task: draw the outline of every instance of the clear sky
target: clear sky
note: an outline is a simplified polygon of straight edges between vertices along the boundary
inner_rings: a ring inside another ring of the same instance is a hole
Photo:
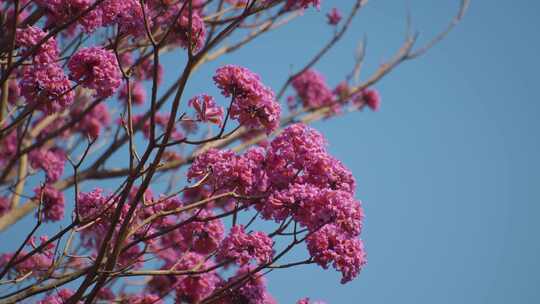
[[[339,274],[331,270],[325,271],[314,265],[271,273],[269,288],[280,303],[293,303],[303,295],[333,303],[540,303],[540,220],[540,169],[539,104],[538,93],[540,6],[538,1],[473,0],[467,16],[449,37],[423,57],[404,64],[375,86],[381,93],[383,100],[381,111],[354,113],[314,125],[328,137],[331,152],[352,170],[358,182],[358,196],[363,202],[367,217],[363,234],[369,258],[368,264],[358,279],[346,285],[339,285]],[[359,15],[341,44],[316,66],[334,86],[349,71],[356,43],[367,35],[368,47],[364,77],[392,55],[402,43],[407,9],[411,12],[414,28],[420,31],[421,42],[444,27],[457,10],[460,0],[372,0]],[[325,23],[324,14],[335,5],[345,10],[353,1],[323,0],[321,13],[310,11],[289,26],[267,35],[234,55],[227,56],[195,74],[186,96],[203,92],[212,84],[209,79],[216,66],[227,63],[243,65],[260,74],[265,82],[277,89],[292,71],[302,66],[333,33]],[[0,236],[0,244],[14,247],[13,239],[23,237],[21,227],[32,222],[30,217],[9,231],[14,234]],[[163,63],[168,67],[176,63],[171,58]],[[173,74],[166,73],[166,81],[171,81]]]

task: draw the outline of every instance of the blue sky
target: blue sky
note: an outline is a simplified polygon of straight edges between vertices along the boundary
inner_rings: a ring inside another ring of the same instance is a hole
[[[375,86],[384,100],[380,112],[360,112],[314,124],[328,138],[331,152],[352,170],[358,182],[358,196],[363,202],[367,217],[363,234],[370,261],[358,279],[346,285],[339,285],[339,274],[312,265],[270,274],[269,288],[280,303],[292,303],[303,295],[335,303],[540,303],[540,243],[537,235],[540,230],[540,197],[539,122],[540,106],[536,90],[540,66],[538,37],[540,5],[537,1],[491,1],[473,0],[465,19],[448,38],[418,60],[405,63]],[[364,79],[399,48],[403,40],[407,10],[411,11],[414,28],[421,32],[420,43],[445,26],[458,8],[459,0],[372,0],[359,15],[341,44],[315,67],[326,76],[331,85],[337,84],[350,69],[356,43],[367,34],[368,44]],[[237,53],[227,56],[196,73],[187,90],[186,97],[203,92],[211,85],[210,77],[217,66],[228,63],[243,65],[260,74],[265,82],[277,90],[290,73],[303,65],[333,33],[325,23],[324,14],[335,5],[345,10],[353,1],[324,0],[320,14],[312,10],[288,26],[269,34]],[[171,56],[163,63],[168,67],[178,63]],[[178,70],[165,75],[166,81],[172,81]],[[0,243],[14,246],[2,236]],[[15,227],[30,223],[30,217]],[[20,237],[18,228],[10,230]]]

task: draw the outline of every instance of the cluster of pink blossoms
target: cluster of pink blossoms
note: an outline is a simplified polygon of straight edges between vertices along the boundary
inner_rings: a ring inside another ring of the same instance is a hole
[[[235,275],[221,284],[225,285],[231,282],[236,282],[242,279],[244,283],[238,288],[226,292],[223,298],[219,299],[217,303],[222,304],[234,304],[238,303],[257,304],[277,304],[276,300],[269,293],[266,288],[266,279],[259,273],[253,273],[253,268],[249,266],[246,266],[239,268]]]
[[[320,107],[326,105],[330,105],[334,100],[332,91],[321,74],[313,69],[310,69],[294,78],[292,82],[292,86],[296,91],[301,102],[304,107]]]
[[[36,51],[32,56],[34,64],[23,69],[21,79],[19,83],[20,93],[25,99],[28,104],[35,106],[39,109],[49,113],[52,113],[63,109],[72,104],[74,97],[70,83],[62,68],[58,63],[58,59],[59,53],[56,41],[52,36],[46,40]],[[45,39],[47,33],[36,27],[28,27],[24,29],[17,29],[16,46],[21,49],[23,56],[26,56],[31,49]]]
[[[232,97],[232,102],[230,110],[230,114],[231,118],[236,119],[244,126],[253,129],[259,129],[263,130],[268,134],[274,131],[279,125],[279,121],[281,110],[279,103],[276,101],[273,91],[262,83],[260,77],[246,68],[232,65],[225,65],[217,70],[213,78],[217,86],[225,97]]]
[[[273,240],[263,232],[259,231],[247,234],[242,225],[236,225],[231,228],[230,234],[224,239],[219,251],[218,257],[223,260],[233,259],[235,263],[242,266],[247,264],[254,258],[259,264],[267,263],[271,261],[274,253],[273,248]]]
[[[334,267],[343,274],[343,284],[358,274],[366,259],[361,241],[357,239],[362,227],[363,211],[359,202],[354,198],[355,182],[351,172],[338,161],[327,153],[324,139],[320,133],[302,124],[296,124],[287,128],[265,148],[252,148],[241,156],[227,150],[210,150],[198,157],[188,171],[188,178],[205,182],[201,187],[207,188],[209,193],[223,193],[234,191],[238,194],[249,197],[248,201],[260,212],[263,218],[279,222],[291,218],[309,231],[312,241],[309,246],[311,255],[318,264],[326,268],[332,260]],[[222,255],[229,258],[238,259],[244,264],[251,258],[261,261],[258,250],[249,250],[251,240],[239,227],[234,229],[224,243],[227,247]],[[338,250],[327,243],[315,241],[317,236],[326,235],[325,230],[334,234],[334,239],[347,244],[347,253],[351,259],[338,259],[341,251],[326,259],[320,258],[329,256],[327,250]],[[267,258],[270,246],[266,246],[263,257]],[[265,240],[261,234],[258,241]],[[271,245],[270,241],[266,239],[266,244]]]
[[[64,288],[62,288],[52,294],[37,302],[37,304],[63,304],[67,302],[69,298],[74,294],[71,290]]]
[[[41,169],[45,172],[48,182],[55,182],[61,177],[63,173],[66,160],[65,154],[63,150],[54,148],[50,149],[44,149],[35,150],[31,152],[29,156],[30,162],[32,167]]]
[[[116,58],[112,52],[99,47],[91,47],[81,49],[72,56],[68,63],[68,67],[70,71],[69,77],[85,88],[95,90],[95,97],[104,98],[111,96],[121,84],[121,77]]]
[[[36,198],[41,205],[42,213],[44,221],[53,221],[53,222],[61,220],[64,216],[64,208],[65,202],[63,193],[52,187],[48,185],[43,186],[45,187],[36,187],[34,190]],[[36,214],[37,217],[41,215]]]
[[[287,0],[285,7],[287,9],[304,9],[310,7],[308,6],[312,6],[320,10],[321,0]]]
[[[35,3],[45,10],[48,17],[47,24],[52,25],[61,23],[90,8],[94,1],[90,0],[36,0]],[[86,15],[79,19],[77,23],[81,26],[86,33],[90,33],[102,25],[101,15],[101,11],[97,9],[93,9],[86,14]],[[73,32],[75,29],[71,27],[70,31]]]
[[[15,272],[19,275],[27,274],[31,277],[38,277],[48,271],[48,270],[53,264],[55,253],[55,245],[53,241],[47,245],[40,251],[35,254],[28,256],[29,252],[24,248],[17,256],[15,261],[19,261],[11,271]],[[0,270],[13,258],[14,254],[10,253],[0,254]],[[41,235],[39,244],[37,244],[35,237],[30,238],[28,243],[33,250],[40,245],[45,243],[49,238]]]
[[[366,106],[375,111],[379,109],[380,105],[380,97],[377,91],[373,89],[365,89],[351,94],[349,86],[346,82],[341,82],[333,91],[328,85],[322,74],[312,69],[308,70],[297,76],[292,80],[292,85],[297,94],[297,98],[303,107],[308,108],[316,108],[325,106],[329,106],[334,113],[338,113],[341,107],[345,105],[348,101],[352,101],[353,105],[359,108]],[[298,106],[297,101],[293,96],[288,99],[289,108],[293,109]]]
[[[6,213],[10,210],[10,207],[11,203],[9,199],[5,197],[0,196],[0,217]]]

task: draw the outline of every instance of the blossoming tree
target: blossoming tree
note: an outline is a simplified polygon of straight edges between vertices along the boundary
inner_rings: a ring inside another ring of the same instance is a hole
[[[335,8],[326,9],[328,26],[335,27],[334,35],[291,76],[283,71],[273,71],[287,80],[275,91],[256,73],[237,63],[223,62],[210,80],[222,94],[213,96],[206,92],[186,97],[191,77],[204,64],[217,60],[302,15],[305,9],[324,11],[319,0],[0,0],[0,36],[1,94],[0,125],[0,232],[7,233],[23,216],[34,217],[34,226],[22,228],[26,236],[16,248],[0,254],[0,304],[32,300],[41,303],[160,303],[168,301],[179,303],[275,303],[264,282],[267,273],[309,264],[337,270],[345,284],[358,276],[367,259],[360,236],[364,214],[356,194],[354,176],[340,161],[328,153],[324,136],[307,125],[317,120],[335,118],[344,113],[367,109],[378,110],[380,101],[379,93],[371,87],[399,64],[422,55],[447,34],[462,18],[469,1],[462,0],[460,9],[446,30],[424,45],[417,45],[416,35],[410,33],[394,57],[362,82],[357,77],[364,58],[362,50],[352,61],[350,73],[335,81],[338,85],[333,89],[313,67],[344,36],[356,14],[367,4],[366,0],[346,0],[346,14]],[[161,57],[175,50],[184,58],[175,66],[163,67]],[[162,83],[165,68],[180,72],[169,87]],[[300,246],[307,248],[305,260],[290,260],[288,254]],[[143,286],[128,286],[127,277],[144,277]],[[44,235],[43,227],[59,223],[52,234]],[[311,303],[306,297],[297,303]]]

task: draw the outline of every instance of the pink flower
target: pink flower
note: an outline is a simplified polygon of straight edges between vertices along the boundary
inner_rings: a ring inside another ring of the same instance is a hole
[[[180,232],[183,236],[182,247],[186,250],[190,249],[197,253],[206,254],[213,252],[219,245],[223,239],[224,235],[224,227],[222,222],[219,218],[211,221],[205,220],[214,216],[213,211],[201,210],[196,213],[196,219],[189,223],[181,227]]]
[[[69,81],[61,67],[54,62],[49,64],[38,64],[24,69],[21,81],[19,82],[21,94],[29,105],[35,105],[39,109],[51,114],[62,110],[72,104],[74,99],[74,95]]]
[[[81,49],[74,54],[68,62],[68,67],[70,71],[69,77],[84,87],[95,90],[94,96],[100,98],[105,98],[111,96],[121,83],[121,76],[115,56],[112,52],[99,47],[90,47]]]
[[[127,302],[125,303],[136,304],[160,304],[164,303],[158,295],[148,294],[142,294],[140,295],[132,295],[128,297],[125,301]],[[110,301],[113,302],[115,301]]]
[[[307,8],[311,5],[316,8],[320,10],[320,6],[321,0],[287,0],[286,5],[285,3],[285,8],[290,10],[295,9],[303,9]]]
[[[204,45],[206,38],[206,30],[203,19],[201,17],[195,10],[191,16],[191,29],[190,24],[189,10],[185,8],[180,18],[176,22],[173,26],[171,37],[172,42],[179,43],[182,47],[187,49],[189,47],[192,51],[196,52],[202,49]]]
[[[17,260],[18,262],[11,271],[14,275],[14,277],[18,277],[28,274],[32,277],[36,278],[44,274],[53,264],[55,253],[55,243],[53,242],[47,245],[41,250],[32,255],[27,257],[28,251],[23,249],[19,254]],[[1,270],[13,256],[13,253],[0,254],[0,268]],[[28,243],[33,249],[38,247],[35,237],[32,237]],[[44,243],[48,240],[48,236],[40,236],[40,244]],[[23,261],[22,258],[26,258]]]
[[[111,122],[109,111],[105,103],[100,103],[95,106],[82,117],[75,125],[74,129],[91,138],[91,139],[95,139],[99,137],[103,128],[108,126]],[[80,115],[89,105],[89,101],[84,102],[79,102],[75,108],[70,113],[75,116]]]
[[[289,184],[297,175],[302,170],[319,159],[321,154],[326,154],[326,143],[322,134],[311,128],[303,124],[293,124],[287,128],[271,142],[267,153],[268,173],[271,180],[275,185],[285,186]]]
[[[4,137],[5,138],[0,139],[0,164],[3,164],[8,161],[16,154],[18,146],[18,140],[17,133],[16,131],[12,131],[8,134]]]
[[[35,46],[39,44],[48,34],[41,29],[33,26],[28,27],[23,29],[17,29],[16,40],[16,46],[23,48],[22,54],[25,55]],[[40,64],[53,63],[58,60],[59,52],[56,41],[53,37],[51,37],[41,44],[37,51],[32,55],[34,62]]]
[[[332,8],[330,12],[327,14],[328,24],[333,25],[337,25],[340,21],[342,19],[342,15],[340,11],[336,8]]]
[[[197,113],[197,120],[204,122],[208,122],[216,124],[221,126],[224,111],[222,107],[218,106],[215,102],[214,98],[206,94],[202,94],[191,99],[188,103],[189,106],[194,108]]]
[[[260,129],[265,130],[268,135],[275,130],[279,126],[279,122],[281,111],[279,104],[275,100],[273,91],[262,84],[259,76],[245,68],[232,65],[225,65],[217,70],[213,78],[217,86],[221,89],[224,96],[233,98],[233,102],[230,109],[231,118],[236,119],[243,125],[252,129]]]
[[[245,266],[240,268],[235,275],[229,279],[227,283],[233,283],[242,280],[244,283],[237,288],[232,288],[226,294],[218,303],[221,304],[234,304],[238,303],[255,304],[272,304],[277,303],[268,292],[266,288],[266,280],[261,273],[250,273],[253,269],[249,266]]]
[[[192,303],[196,303],[209,296],[214,291],[221,280],[219,276],[213,271],[207,271],[198,275],[188,276],[179,276],[178,281],[175,285],[176,295],[177,299],[186,299],[187,302]],[[188,252],[180,258],[176,267],[174,268],[177,270],[185,270],[194,271],[207,269],[215,265],[212,261],[205,260],[205,256],[194,253]]]
[[[62,304],[67,303],[68,299],[74,294],[71,290],[63,288],[46,297],[42,300],[37,302],[37,304]]]
[[[64,151],[58,148],[49,150],[45,149],[35,150],[30,153],[29,157],[30,163],[33,168],[40,168],[45,172],[48,182],[55,182],[62,176],[64,169],[66,158]]]
[[[11,204],[10,200],[6,197],[0,196],[0,217],[7,213],[11,208]]]
[[[205,184],[210,187],[214,191],[221,193],[235,190],[238,193],[242,195],[255,195],[259,192],[265,190],[266,176],[261,167],[261,162],[264,157],[261,150],[252,150],[244,156],[238,156],[233,152],[229,150],[224,150],[210,149],[197,157],[188,171],[187,175],[189,179],[199,180],[206,177]]]
[[[358,275],[362,267],[366,264],[367,260],[362,241],[356,238],[350,238],[343,234],[340,229],[333,225],[327,225],[307,238],[307,244],[310,254],[319,265],[325,269],[332,263],[333,267],[342,273],[342,284],[347,283]]]
[[[365,89],[360,92],[356,93],[352,98],[354,104],[356,104],[360,106],[367,105],[370,109],[374,111],[378,111],[380,107],[381,99],[379,94],[377,90],[371,89]]]
[[[143,105],[146,99],[146,91],[141,81],[136,81],[138,82],[131,83],[130,86],[131,91],[132,103],[135,105]],[[128,102],[128,99],[127,84],[123,85],[118,97],[120,101]]]
[[[313,69],[309,69],[293,79],[292,84],[298,95],[298,96],[304,107],[319,107],[327,105],[331,105],[334,101],[333,93],[326,83],[324,77],[319,73]]]
[[[47,23],[57,24],[69,19],[71,17],[87,9],[93,4],[91,0],[36,0],[37,4],[46,10],[49,18]],[[77,23],[81,25],[86,33],[90,33],[102,25],[101,11],[97,9],[93,9],[82,17],[77,20]]]
[[[247,264],[252,260],[256,260],[258,264],[267,263],[271,261],[274,253],[272,246],[273,246],[273,240],[264,233],[259,231],[248,234],[245,231],[243,225],[236,225],[231,228],[229,235],[224,239],[222,244],[219,249],[218,257],[223,260],[234,260],[236,264],[242,266]]]
[[[101,15],[103,26],[109,26],[115,24],[117,24],[121,32],[138,37],[146,35],[146,30],[145,28],[143,11],[139,1],[135,0],[104,0],[99,6],[99,10]],[[147,21],[150,27],[152,26],[152,19],[147,16]],[[145,6],[145,10],[148,15],[149,12],[148,7]]]
[[[46,221],[51,221],[53,222],[61,220],[64,216],[64,197],[63,193],[52,187],[48,185],[44,187],[35,187],[34,191],[36,195],[36,200],[42,204],[41,208],[43,212],[43,219]]]

